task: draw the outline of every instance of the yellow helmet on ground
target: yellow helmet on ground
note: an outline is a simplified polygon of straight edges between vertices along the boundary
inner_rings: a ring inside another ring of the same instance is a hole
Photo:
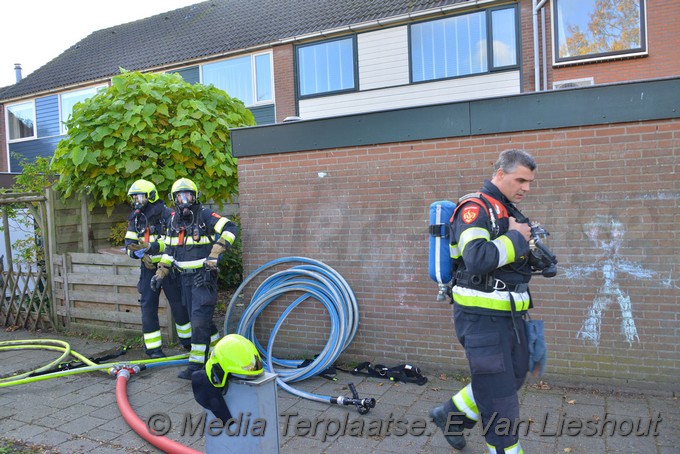
[[[156,187],[152,182],[142,179],[138,179],[130,187],[128,191],[128,196],[130,196],[132,200],[132,204],[137,208],[141,208],[146,205],[147,202],[154,203],[159,200],[159,199]]]
[[[206,363],[205,369],[209,380],[214,387],[224,387],[230,374],[238,378],[247,379],[254,379],[260,376],[264,373],[263,365],[258,351],[254,344],[249,340],[242,336],[237,334],[228,334],[218,341]]]

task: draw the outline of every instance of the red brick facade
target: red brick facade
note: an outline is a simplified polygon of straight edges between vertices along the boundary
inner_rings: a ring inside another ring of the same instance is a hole
[[[294,65],[293,44],[285,45],[273,47],[274,73],[274,79],[276,110],[276,123],[282,122],[286,117],[296,115]]]
[[[680,368],[680,345],[678,341],[680,269],[679,196],[680,120],[666,120],[437,140],[239,158],[241,216],[246,274],[274,258],[301,255],[323,261],[343,275],[356,293],[361,315],[359,333],[343,358],[391,365],[406,362],[424,367],[426,372],[463,370],[466,364],[461,347],[455,341],[449,304],[435,301],[436,286],[428,277],[428,212],[431,201],[453,199],[480,187],[500,151],[513,147],[529,150],[538,160],[537,182],[520,208],[533,220],[539,221],[552,233],[549,243],[559,256],[559,275],[552,279],[537,277],[532,281],[533,317],[545,319],[550,353],[548,372],[551,376],[629,384],[657,382],[662,386],[677,384]],[[329,333],[328,314],[318,303],[308,301],[293,313],[277,338],[277,352],[293,352],[311,357],[319,352]],[[606,306],[602,314],[599,346],[576,335],[583,330],[591,307],[597,303]],[[624,327],[626,297],[633,315]],[[269,312],[277,316],[284,302]],[[260,328],[272,326],[264,316]],[[637,334],[629,344],[631,325]]]
[[[605,60],[589,63],[574,63],[573,65],[553,67],[551,13],[550,2],[546,3],[545,12],[545,23],[547,31],[546,46],[548,82],[548,89],[552,89],[552,82],[593,77],[594,84],[604,84],[671,77],[680,75],[680,61],[677,57],[677,49],[680,44],[680,40],[677,30],[677,23],[680,18],[680,2],[669,0],[648,2],[646,10],[647,17],[646,24],[648,55],[643,57],[630,57],[617,60]],[[534,57],[531,1],[521,1],[521,34],[522,40],[523,92],[534,92]],[[540,11],[538,16],[539,28],[542,24]],[[543,51],[541,37],[539,44],[541,56]],[[543,69],[541,65],[541,81],[543,76]]]

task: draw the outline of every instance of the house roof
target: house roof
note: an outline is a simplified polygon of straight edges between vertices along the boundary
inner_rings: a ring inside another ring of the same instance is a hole
[[[176,66],[205,58],[276,43],[282,40],[377,20],[434,10],[459,4],[471,3],[471,0],[214,0],[210,0],[129,23],[100,30],[92,33],[14,85],[0,89],[0,99],[9,100],[112,77],[119,73],[119,68],[134,71]]]

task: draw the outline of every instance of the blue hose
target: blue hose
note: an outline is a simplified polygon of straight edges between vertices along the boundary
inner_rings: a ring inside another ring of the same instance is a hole
[[[269,268],[289,262],[298,262],[302,264],[276,273],[265,279],[256,290],[250,303],[245,309],[237,325],[236,332],[252,341],[256,346],[264,361],[264,367],[269,372],[277,374],[277,384],[286,391],[300,397],[316,401],[337,403],[333,397],[306,392],[286,384],[314,377],[332,365],[353,340],[358,329],[359,319],[358,305],[355,296],[345,279],[333,269],[319,261],[303,257],[284,257],[270,262],[263,265],[250,274],[236,290],[228,305],[225,319],[224,332],[227,333],[232,312],[236,302],[244,288],[258,275]],[[320,302],[327,310],[331,321],[329,338],[320,354],[309,364],[301,367],[303,360],[288,360],[276,358],[271,354],[277,333],[288,315],[300,304],[309,298],[313,298]],[[269,304],[288,292],[303,293],[288,306],[273,328],[266,349],[255,337],[255,320]]]

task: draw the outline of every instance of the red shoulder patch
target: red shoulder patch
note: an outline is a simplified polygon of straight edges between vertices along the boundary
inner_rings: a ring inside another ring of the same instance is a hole
[[[213,211],[212,216],[218,219],[222,218],[221,217],[220,215],[214,212]]]
[[[469,224],[476,220],[479,214],[480,207],[475,204],[469,204],[468,206],[464,207],[461,216],[464,223]]]

